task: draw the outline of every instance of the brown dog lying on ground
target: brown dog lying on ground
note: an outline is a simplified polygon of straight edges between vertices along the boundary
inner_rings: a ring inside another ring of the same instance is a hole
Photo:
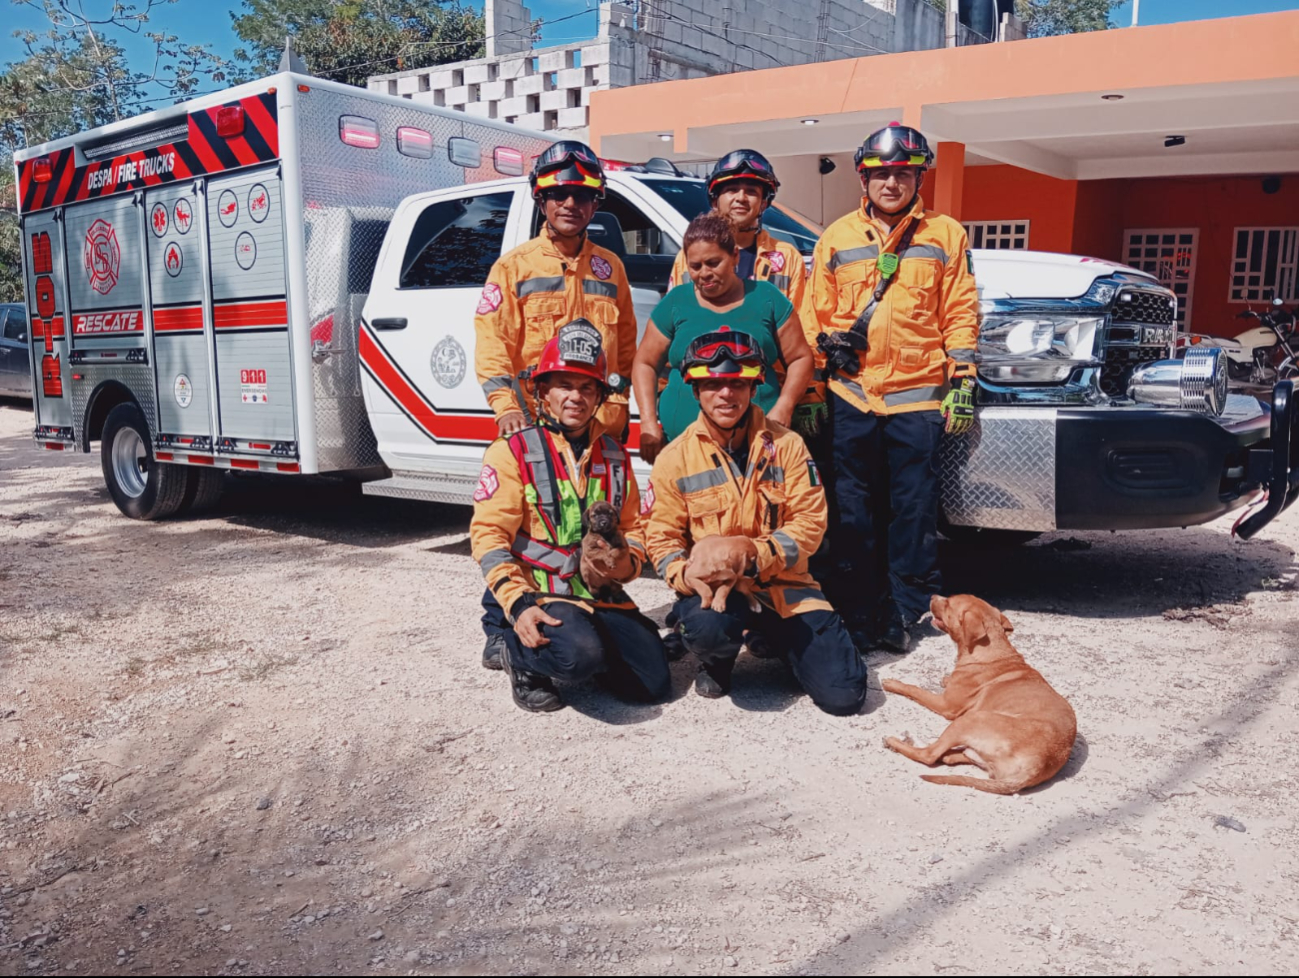
[[[686,582],[693,587],[702,604],[718,612],[724,611],[730,594],[737,586],[744,593],[751,611],[756,612],[761,609],[751,592],[752,581],[744,576],[747,560],[746,552],[733,537],[713,536],[696,542],[691,550],[685,575]]]
[[[1015,649],[1006,637],[1014,628],[1003,613],[972,595],[959,595],[948,599],[935,595],[930,601],[934,624],[949,635],[957,645],[957,660],[953,671],[944,681],[941,695],[891,679],[883,681],[883,690],[903,696],[952,721],[942,735],[928,747],[915,747],[909,740],[887,737],[885,746],[927,766],[973,764],[988,772],[989,778],[925,775],[926,782],[967,786],[991,793],[1012,794],[1050,779],[1067,763],[1076,735],[1076,719],[1073,709]]]

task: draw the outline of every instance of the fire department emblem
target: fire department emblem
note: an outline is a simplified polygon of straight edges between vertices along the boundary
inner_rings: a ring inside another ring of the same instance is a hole
[[[269,194],[264,184],[258,183],[249,189],[248,200],[248,213],[252,220],[258,223],[264,222],[269,214]]]
[[[152,207],[150,222],[153,233],[158,237],[162,237],[166,234],[169,224],[169,219],[167,207],[161,203],[157,203]]]
[[[488,283],[483,288],[478,306],[476,311],[478,315],[486,315],[496,311],[502,303],[502,293],[500,287],[494,283]]]
[[[445,389],[452,389],[460,385],[466,375],[467,359],[465,350],[457,340],[450,336],[446,336],[434,346],[431,356],[430,365],[433,378],[438,385]]]
[[[164,266],[168,275],[174,278],[180,275],[183,268],[183,253],[180,247],[174,241],[167,245],[164,256]]]
[[[99,218],[91,226],[87,232],[84,247],[83,258],[90,286],[97,292],[106,295],[114,288],[118,280],[121,256],[119,243],[112,225]]]
[[[609,279],[612,273],[612,268],[609,262],[601,256],[592,256],[590,263],[591,269],[598,279],[603,280]]]
[[[598,330],[586,319],[579,319],[562,326],[557,334],[560,360],[591,365],[596,364],[602,351],[602,337]]]
[[[176,376],[174,383],[173,391],[176,402],[182,408],[186,408],[192,403],[193,395],[193,389],[191,381],[186,374],[181,373]]]
[[[768,261],[774,273],[782,273],[785,267],[785,258],[784,254],[778,251],[763,252],[763,257]]]
[[[181,234],[186,234],[192,225],[193,216],[192,207],[187,198],[181,198],[176,201],[173,211],[173,220],[176,230]]]
[[[491,499],[499,487],[499,479],[495,469],[489,465],[484,465],[481,471],[479,480],[473,495],[474,502],[481,502]]]

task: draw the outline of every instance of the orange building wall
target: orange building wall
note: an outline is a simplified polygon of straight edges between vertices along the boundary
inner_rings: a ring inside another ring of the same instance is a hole
[[[1067,252],[1114,260],[1123,259],[1123,236],[1126,229],[1199,228],[1199,235],[1190,324],[1197,331],[1217,335],[1232,335],[1243,327],[1234,318],[1245,306],[1227,301],[1236,226],[1299,226],[1299,174],[1283,175],[1280,193],[1268,195],[1261,190],[1262,176],[1181,177],[1076,182],[1060,180],[1006,166],[978,166],[965,170],[963,221],[1030,219],[1030,247],[1036,250]]]

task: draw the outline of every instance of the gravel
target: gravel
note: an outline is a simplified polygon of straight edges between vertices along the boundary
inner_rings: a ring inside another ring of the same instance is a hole
[[[1019,649],[1076,707],[1081,737],[1063,774],[1042,788],[1009,799],[919,781],[920,767],[880,747],[881,737],[909,730],[924,744],[946,721],[877,689],[886,676],[936,689],[955,658],[950,639],[930,633],[910,656],[874,656],[866,712],[844,720],[823,715],[807,702],[778,661],[741,660],[731,699],[705,702],[691,693],[691,660],[674,665],[674,701],[655,707],[621,705],[592,684],[564,690],[569,709],[537,717],[514,708],[503,676],[479,666],[481,577],[468,555],[467,510],[373,498],[325,482],[236,478],[213,514],[146,525],[124,519],[107,499],[96,458],[35,450],[30,412],[0,401],[0,974],[448,974],[1283,973],[1292,970],[1299,922],[1299,841],[1287,755],[1299,693],[1295,576],[1299,521],[1292,511],[1248,545],[1230,540],[1230,520],[1179,532],[1051,534],[1015,551],[943,551],[950,589],[978,592],[1010,616]],[[649,578],[630,588],[648,614],[662,622],[671,596]]]

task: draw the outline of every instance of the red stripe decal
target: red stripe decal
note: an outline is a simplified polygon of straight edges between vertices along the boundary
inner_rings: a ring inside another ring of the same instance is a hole
[[[203,465],[214,465],[214,459],[212,456],[196,455],[189,455],[187,457],[190,464]]]
[[[188,145],[198,158],[205,172],[219,172],[225,168],[217,155],[204,138],[199,127],[191,114],[188,120]]]
[[[167,461],[169,462],[173,460],[173,454],[169,452],[156,451],[155,454],[155,459],[159,461]]]
[[[248,122],[254,125],[259,134],[267,144],[274,157],[279,155],[278,140],[278,123],[266,109],[260,98],[256,97],[251,97],[242,100]]]
[[[168,332],[184,330],[201,330],[203,326],[202,306],[197,306],[160,309],[154,311],[153,320],[155,332]]]
[[[260,463],[254,460],[232,459],[230,463],[232,468],[249,469],[256,470],[260,468]]]
[[[287,326],[287,305],[285,299],[276,301],[236,303],[218,305],[214,310],[214,321],[216,329],[223,329],[260,326]]]
[[[435,438],[490,442],[498,435],[496,421],[490,416],[458,416],[438,413],[418,390],[409,384],[366,330],[360,332],[360,357],[377,381],[424,431]]]

